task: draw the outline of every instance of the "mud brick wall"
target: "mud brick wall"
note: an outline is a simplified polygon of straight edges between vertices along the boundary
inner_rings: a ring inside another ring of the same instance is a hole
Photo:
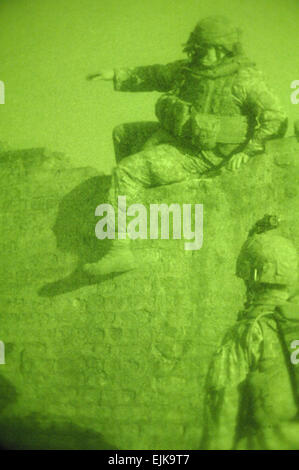
[[[139,240],[133,243],[134,253],[141,263],[138,270],[92,282],[82,274],[81,264],[99,259],[107,249],[107,244],[94,238],[95,207],[105,200],[110,179],[89,168],[70,168],[59,154],[45,154],[43,149],[3,153],[0,157],[1,197],[1,236],[2,260],[0,279],[0,339],[6,344],[6,366],[0,366],[0,440],[5,446],[17,448],[197,449],[200,441],[203,417],[205,377],[212,355],[227,329],[235,320],[244,300],[244,286],[235,276],[235,260],[252,224],[266,213],[280,211],[285,218],[284,233],[293,236],[299,242],[295,209],[298,202],[297,144],[291,139],[283,152],[271,145],[268,154],[252,160],[248,166],[235,174],[226,172],[210,181],[193,181],[149,190],[144,203],[200,203],[204,205],[204,245],[199,251],[184,251],[184,240]]]

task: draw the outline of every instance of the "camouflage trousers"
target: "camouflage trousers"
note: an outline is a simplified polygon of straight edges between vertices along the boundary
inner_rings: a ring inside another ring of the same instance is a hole
[[[158,142],[149,144],[149,140],[159,125],[156,123],[133,123],[120,126],[113,133],[116,157],[118,164],[113,171],[112,178],[112,183],[109,194],[109,203],[116,208],[118,196],[126,196],[127,200],[127,204],[138,203],[142,203],[144,190],[154,187],[172,184],[184,181],[188,179],[202,176],[215,167],[206,159],[201,154],[197,155],[193,154],[174,142]],[[132,147],[137,152],[132,154],[129,153]],[[130,139],[133,143],[130,147]]]

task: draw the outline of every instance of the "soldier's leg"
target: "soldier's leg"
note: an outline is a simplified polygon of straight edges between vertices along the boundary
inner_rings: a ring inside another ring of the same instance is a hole
[[[131,123],[125,123],[118,126],[114,128],[112,135],[114,147],[116,162],[118,163],[124,158],[130,155],[132,155],[141,151],[143,146],[148,139],[155,133],[160,126],[158,122],[133,122]]]
[[[178,182],[185,180],[193,175],[198,175],[206,170],[206,166],[202,166],[198,158],[193,159],[185,155],[172,145],[168,144],[163,144],[157,146],[122,159],[113,171],[111,188],[109,194],[109,203],[117,208],[117,200],[118,196],[126,196],[128,205],[134,203],[143,201],[143,191],[147,188],[165,185]]]
[[[168,144],[163,144],[124,158],[114,170],[112,180],[108,201],[114,208],[115,239],[112,240],[110,252],[97,263],[90,264],[85,266],[85,271],[93,275],[104,275],[114,272],[122,272],[127,271],[136,267],[136,261],[133,254],[130,249],[130,240],[127,235],[125,226],[120,231],[117,225],[119,212],[123,209],[118,206],[118,196],[126,196],[126,206],[143,201],[143,193],[147,188],[169,184],[183,181],[189,178],[204,172],[205,169],[198,158],[193,158],[185,155],[176,148]],[[125,219],[126,214],[123,214]]]

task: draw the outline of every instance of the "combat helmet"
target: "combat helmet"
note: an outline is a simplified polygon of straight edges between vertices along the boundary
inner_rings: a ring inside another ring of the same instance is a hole
[[[196,27],[191,33],[187,42],[184,48],[184,52],[191,53],[195,49],[206,45],[221,46],[230,52],[233,52],[236,46],[240,44],[240,39],[241,33],[240,29],[231,24],[231,23],[225,16],[215,15],[203,19],[197,23]]]
[[[285,285],[290,285],[297,281],[298,275],[298,267],[297,252],[293,243],[288,239],[278,234],[276,230],[271,230],[277,227],[268,227],[263,231],[260,224],[255,224],[255,230],[251,231],[246,242],[244,244],[238,257],[236,269],[236,275],[245,281],[261,283]],[[265,216],[263,220],[267,217],[272,216]]]

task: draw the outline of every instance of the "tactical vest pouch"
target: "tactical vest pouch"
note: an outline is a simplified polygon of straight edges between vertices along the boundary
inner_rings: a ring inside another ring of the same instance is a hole
[[[248,121],[246,117],[240,115],[232,116],[220,115],[220,127],[217,139],[217,143],[237,144],[241,144],[245,142],[247,138],[248,130]]]
[[[230,116],[217,114],[201,113],[197,112],[191,105],[171,93],[161,95],[156,104],[156,115],[162,126],[166,130],[176,137],[191,141],[193,145],[200,149],[207,150],[211,150],[215,148],[217,144],[240,144],[246,141],[248,130],[248,122],[246,117],[240,115]]]
[[[190,136],[190,105],[180,99],[174,95],[170,94],[166,94],[161,96],[158,100],[156,104],[156,115],[164,129],[168,130],[172,134],[177,137],[185,137],[189,134]]]
[[[220,121],[219,116],[214,115],[210,114],[204,114],[193,112],[191,114],[192,144],[200,149],[207,150],[211,150],[216,147],[217,142],[217,138],[219,133],[220,127]]]
[[[248,127],[247,118],[239,115],[235,116],[216,115],[205,113],[198,113],[192,110],[191,114],[192,132],[192,143],[197,146],[205,150],[210,150],[215,148],[216,144],[240,144],[245,142],[247,137]]]

